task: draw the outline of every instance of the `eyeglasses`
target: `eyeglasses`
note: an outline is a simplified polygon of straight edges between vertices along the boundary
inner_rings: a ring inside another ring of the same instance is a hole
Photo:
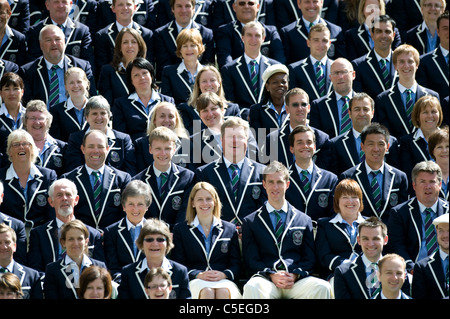
[[[423,6],[427,8],[433,8],[440,9],[443,7],[439,4],[428,3],[423,5]]]
[[[31,146],[31,143],[27,142],[14,142],[16,143],[12,143],[11,146],[11,147],[16,148],[18,148],[22,146],[22,147],[26,148]]]
[[[350,71],[346,70],[344,71],[340,71],[330,72],[330,75],[333,76],[344,76],[354,71]]]
[[[162,284],[156,285],[147,286],[147,289],[153,290],[162,289],[164,290],[165,289],[168,287],[168,283],[167,282]]]
[[[36,121],[41,122],[43,122],[47,119],[44,117],[27,117],[28,120],[36,122]]]
[[[144,238],[143,240],[148,243],[151,243],[156,240],[158,243],[162,243],[166,241],[166,238],[162,237],[152,238],[154,237],[150,237],[148,238]]]
[[[244,7],[245,5],[252,6],[253,6],[257,3],[252,1],[244,2],[246,1],[241,1],[237,3],[239,4],[238,5],[242,7]]]

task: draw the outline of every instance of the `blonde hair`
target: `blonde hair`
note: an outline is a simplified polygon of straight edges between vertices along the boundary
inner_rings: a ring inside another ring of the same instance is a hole
[[[183,45],[189,42],[193,42],[198,48],[198,50],[199,58],[205,51],[205,46],[204,46],[201,34],[198,29],[192,29],[194,28],[190,29],[185,29],[181,31],[178,35],[176,39],[176,52],[177,57],[182,58],[181,50]]]
[[[154,108],[150,118],[149,123],[147,130],[147,135],[151,135],[150,134],[156,127],[155,123],[158,110],[162,107],[168,107],[174,111],[176,120],[174,131],[178,137],[188,138],[188,136],[185,129],[183,121],[176,106],[172,103],[163,101],[163,102],[158,103]]]
[[[15,129],[8,135],[7,142],[7,148],[6,152],[8,156],[8,158],[12,163],[12,159],[10,153],[10,147],[11,149],[13,143],[24,140],[29,143],[31,144],[30,147],[30,152],[31,150],[30,156],[33,164],[36,160],[39,154],[39,150],[35,145],[33,137],[26,130],[22,129]]]
[[[438,120],[437,127],[441,126],[443,119],[443,113],[442,108],[440,104],[440,101],[435,97],[430,95],[426,95],[418,99],[414,105],[412,112],[411,117],[412,122],[415,127],[419,128],[421,124],[420,121],[420,114],[427,106],[436,107],[439,113],[439,118]]]
[[[199,190],[205,190],[209,192],[213,198],[214,202],[214,208],[212,213],[214,217],[220,219],[221,215],[222,205],[220,199],[216,190],[212,185],[207,182],[199,182],[195,184],[190,193],[187,207],[186,212],[186,220],[188,224],[191,224],[194,220],[197,214],[196,210],[193,206],[195,196]]]
[[[188,104],[192,106],[194,108],[196,108],[196,103],[197,99],[202,92],[200,90],[200,79],[202,74],[208,71],[210,71],[214,73],[216,77],[219,84],[219,88],[217,93],[216,94],[220,97],[226,100],[224,90],[222,84],[222,79],[221,74],[217,68],[215,66],[211,65],[204,65],[201,70],[199,70],[196,77],[195,78],[194,86],[190,97],[188,101]]]

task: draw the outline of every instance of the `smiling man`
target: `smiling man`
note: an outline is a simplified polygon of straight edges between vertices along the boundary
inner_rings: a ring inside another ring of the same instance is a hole
[[[105,163],[110,148],[107,135],[103,131],[92,129],[84,135],[81,150],[85,159],[85,164],[81,165],[69,172],[61,176],[73,181],[80,191],[77,211],[74,216],[90,226],[102,230],[123,217],[123,213],[121,205],[121,193],[125,187],[131,180],[130,174],[119,170]]]
[[[439,249],[436,237],[436,232],[432,223],[434,219],[449,212],[448,202],[439,198],[439,194],[442,182],[442,172],[439,166],[435,162],[429,161],[424,161],[415,165],[412,172],[412,178],[414,191],[416,196],[405,202],[398,205],[391,210],[389,221],[390,251],[401,255],[405,260],[407,264],[407,271],[412,272],[414,265],[420,260],[435,253]]]
[[[389,254],[382,257],[378,263],[379,269],[377,275],[380,281],[381,285],[381,292],[378,294],[372,297],[372,299],[412,299],[408,295],[401,291],[401,289],[406,279],[406,264],[404,259],[400,256],[396,254]]]

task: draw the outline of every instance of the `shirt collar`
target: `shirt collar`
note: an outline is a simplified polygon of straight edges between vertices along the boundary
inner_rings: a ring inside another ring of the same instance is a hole
[[[343,216],[339,213],[336,213],[336,216],[329,221],[329,222],[334,224],[339,223],[345,223],[349,224],[341,217]],[[353,222],[357,222],[358,224],[365,220],[359,212],[357,219]]]
[[[254,59],[250,58],[248,55],[244,53],[244,55],[245,61],[247,65],[251,62],[249,61],[255,60],[259,66],[261,58],[262,57],[260,52],[257,57]]]
[[[366,167],[367,175],[369,175],[372,171],[376,172],[374,171],[380,171],[383,175],[384,173],[384,161],[383,163],[379,169],[378,170],[374,170],[368,165],[366,161],[364,161],[365,167]]]
[[[14,178],[20,179],[19,178],[17,174],[14,169],[13,164],[11,164],[7,170],[5,178],[5,180],[10,180]],[[43,176],[42,174],[34,164],[31,164],[29,177],[30,175],[31,179],[33,179],[37,176],[41,177]]]
[[[414,82],[413,86],[410,88],[409,89],[415,94],[417,91],[417,86],[418,86],[417,82]],[[398,87],[401,93],[404,93],[407,88],[398,82]]]
[[[183,72],[184,71],[189,72],[186,67],[184,63],[184,60],[182,60],[182,61],[177,68],[177,73],[179,73],[179,74]],[[203,67],[203,65],[202,64],[198,62],[197,65],[196,75]]]
[[[352,127],[352,130],[354,138],[356,139],[360,137],[361,133],[357,131]]]
[[[75,108],[77,110],[79,109],[77,108],[76,107],[73,103],[70,96],[69,96],[67,100],[67,110],[71,110],[69,109]],[[85,102],[82,109],[84,109],[87,103],[88,99],[86,98]]]
[[[336,96],[336,100],[339,101],[343,96],[336,92],[335,91]],[[353,90],[352,90],[346,95],[344,96],[346,96],[350,99],[352,98],[353,94]]]
[[[225,156],[223,156],[224,162],[227,168],[230,168],[228,167],[232,164],[234,164],[228,160]],[[239,167],[240,171],[242,168],[243,163],[245,159],[245,157],[239,162],[235,164]]]
[[[389,63],[390,63],[392,55],[392,50],[390,53],[387,57],[384,58],[379,55],[376,51],[377,50],[373,50],[378,62],[382,59],[386,60],[388,64]]]
[[[424,209],[431,208],[435,214],[437,212],[438,200],[430,207],[427,207],[424,205],[419,201],[418,201],[420,212],[424,212],[426,210]]]
[[[324,67],[325,66],[326,66],[328,56],[327,58],[326,54],[320,61]],[[311,55],[310,54],[310,59],[312,64],[315,66],[316,62],[318,61],[320,60],[318,60],[314,57]]]
[[[81,268],[85,267],[89,267],[90,266],[93,264],[91,260],[84,254],[83,253],[83,258],[81,264]],[[64,261],[66,265],[73,264],[77,264],[69,257],[70,256],[66,254],[65,257],[65,261]]]
[[[439,46],[444,57],[445,58],[448,53],[449,55],[449,50],[446,49],[441,46],[443,45],[439,45]]]
[[[163,172],[159,170],[153,165],[153,168],[156,176],[159,177]],[[165,170],[165,172],[168,174],[170,174],[172,166],[171,168],[171,164],[166,172]]]
[[[265,205],[268,212],[271,213],[275,210],[278,210],[274,208],[269,202],[270,201],[266,201],[266,204]],[[286,200],[285,200],[282,207],[281,206],[281,210],[283,210],[283,212],[287,213],[288,209],[288,205]]]
[[[362,261],[364,262],[365,268],[366,268],[372,264],[372,262],[367,258],[365,254],[362,254]],[[380,254],[380,260],[382,256]],[[379,259],[378,260],[376,263],[378,263]]]
[[[133,26],[133,21],[131,21],[131,23],[129,25],[125,26],[122,25],[117,21],[115,22],[119,33],[123,28],[127,27],[125,28],[132,28]]]
[[[64,54],[63,52],[63,57],[61,59],[56,65],[63,70],[64,70]],[[45,63],[47,68],[47,70],[51,70],[51,69],[54,64],[51,63],[44,58]]]
[[[171,272],[172,267],[169,260],[165,257],[164,256],[161,267],[162,268],[166,271],[170,271]],[[140,267],[140,272],[142,272],[145,270],[150,270],[148,266],[147,260],[146,256],[142,261],[141,268]]]
[[[439,249],[439,254],[441,259],[444,260],[449,256],[449,254],[444,252],[440,247]]]
[[[136,225],[134,225],[128,220],[129,219],[125,217],[126,222],[127,226],[128,231],[129,230],[134,227],[141,226],[141,229],[144,224],[145,218],[141,218],[143,219]]]
[[[87,171],[88,175],[91,175],[93,171],[97,171],[98,172],[102,175],[104,175],[105,165],[104,165],[100,168],[97,170],[95,170],[89,167],[85,164],[85,167]]]
[[[310,175],[311,173],[312,175],[314,164],[312,161],[311,163],[307,169],[306,169]],[[298,172],[298,174],[302,174],[301,173],[304,169],[298,166],[296,162],[295,161],[295,166]]]
[[[184,29],[190,29],[194,27],[192,20],[189,23],[185,28],[184,26],[184,28],[177,23],[175,19],[175,24],[177,28],[178,33],[179,33]]]
[[[222,225],[222,221],[214,216],[213,217],[212,228],[218,226]],[[194,220],[191,222],[191,226],[198,227],[200,224],[198,217],[199,216],[195,216]]]
[[[7,109],[5,104],[3,102],[0,107],[0,115],[10,116],[9,115],[8,109]],[[20,102],[19,113],[21,116],[21,117],[25,114],[26,108]]]
[[[317,24],[322,22],[320,18],[320,14],[313,22],[312,20],[313,25]],[[302,19],[305,26],[309,27],[309,26],[311,22],[307,20],[302,16]]]
[[[153,89],[152,90],[152,94],[150,100],[149,99],[149,104],[152,104],[150,103],[157,100],[160,101],[161,99],[160,95]],[[137,93],[138,92],[133,92],[135,93],[130,94],[128,98],[129,99],[139,102],[140,102],[140,99]]]

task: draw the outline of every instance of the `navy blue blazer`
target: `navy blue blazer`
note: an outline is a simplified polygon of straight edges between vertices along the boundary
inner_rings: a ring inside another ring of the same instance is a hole
[[[148,29],[154,30],[156,26],[156,7],[155,7],[158,2],[154,2],[151,0],[142,0],[136,3],[136,10],[133,16],[133,21],[142,26]],[[112,4],[112,0],[99,0],[97,4],[97,14],[98,18],[96,22],[96,30],[99,30],[116,21],[115,13],[112,12],[111,8]]]
[[[211,246],[209,254],[206,251],[203,236],[198,228],[192,224],[189,225],[184,221],[174,226],[173,233],[174,248],[171,252],[171,258],[188,268],[189,279],[192,280],[196,278],[198,274],[204,271],[211,270],[224,272],[228,279],[236,282],[239,278],[241,267],[241,256],[237,230],[235,225],[222,220],[219,224],[214,227],[210,235],[211,239]]]
[[[63,141],[57,139],[53,139],[50,146],[46,149],[42,155],[42,159],[39,157],[37,158],[36,165],[46,168],[54,170],[58,176],[62,176],[61,175],[66,172],[64,163],[65,159],[65,155],[67,147],[67,143]]]
[[[352,64],[356,74],[353,84],[355,91],[360,92],[364,92],[366,93],[375,100],[378,95],[384,91],[390,88],[398,82],[398,74],[396,71],[392,61],[392,54],[391,54],[389,82],[387,86],[383,83],[382,71],[373,49],[370,52],[352,61]]]
[[[25,35],[30,26],[30,8],[29,1],[25,0],[15,0],[10,4],[11,12],[11,16],[8,22],[8,25],[15,30]]]
[[[63,31],[65,35],[65,41],[66,45],[65,54],[88,61],[94,68],[93,62],[94,62],[92,37],[89,28],[85,25],[77,21],[74,21],[68,18],[66,26]],[[31,26],[26,35],[26,39],[28,47],[27,62],[31,62],[43,55],[40,48],[39,39],[39,34],[42,28],[46,25],[53,24],[51,19],[49,17],[36,24]]]
[[[154,47],[154,51],[156,64],[156,75],[157,79],[161,79],[163,67],[170,65],[181,63],[181,59],[176,56],[176,39],[178,35],[178,31],[174,18],[172,21],[163,26],[156,29],[154,35],[154,43],[159,44]],[[194,22],[193,23],[193,27],[199,31],[202,37],[202,41],[205,47],[205,51],[201,57],[200,62],[202,65],[213,64],[215,63],[215,50],[214,39],[212,30]]]
[[[315,73],[315,67],[311,60],[311,56],[308,56],[300,61],[296,61],[288,65],[289,73],[289,86],[292,88],[298,87],[303,89],[308,95],[310,103],[311,102],[321,97],[319,93]],[[329,78],[331,63],[332,65],[333,60],[327,59],[325,70],[325,94],[329,94],[332,89],[332,85],[330,77]]]
[[[238,192],[237,199],[234,198],[231,181],[226,165],[222,157],[215,161],[200,167],[195,171],[196,177],[196,182],[203,181],[207,182],[215,186],[222,204],[222,213],[221,218],[226,221],[230,221],[241,226],[243,218],[259,208],[264,203],[267,198],[266,192],[262,185],[262,173],[265,166],[246,157],[244,160],[239,179]]]
[[[414,273],[411,288],[411,296],[415,299],[440,299],[448,297],[448,291],[445,286],[445,279],[442,261],[439,251],[418,261],[414,266]]]
[[[149,120],[154,109],[153,105],[148,114],[146,114],[141,104],[128,96],[123,96],[123,97],[115,99],[114,103],[111,108],[112,114],[113,114],[112,119],[113,129],[117,130],[124,133],[129,134],[133,142],[138,138],[146,135]],[[160,98],[159,102],[165,101],[174,104],[174,98],[161,94],[159,94]]]
[[[261,139],[263,144],[267,135],[267,134],[284,126],[288,123],[289,119],[288,114],[284,111],[281,115],[280,125],[278,122],[276,111],[270,107],[272,103],[270,99],[265,103],[259,103],[255,104],[250,107],[249,116],[249,123],[250,127],[254,130],[254,135],[256,140]]]
[[[84,112],[84,108],[83,111],[82,122],[80,125],[74,108],[68,109],[67,101],[62,102],[51,106],[49,110],[53,117],[52,125],[49,130],[50,135],[56,139],[68,142],[70,134],[76,132],[80,131],[84,129],[89,126],[85,119]]]
[[[290,168],[290,185],[286,192],[286,200],[296,208],[309,216],[315,224],[319,218],[332,216],[333,210],[333,203],[334,191],[338,181],[338,177],[334,174],[313,164],[313,171],[312,173],[310,190],[306,193],[303,191],[301,180],[296,167],[294,163]]]
[[[123,267],[129,264],[142,260],[145,256],[141,250],[138,250],[136,255],[134,255],[132,237],[127,227],[126,217],[122,218],[122,219],[106,228],[103,237],[103,244],[106,262],[108,269],[116,282],[120,282],[119,277]]]
[[[345,31],[345,38],[346,54],[344,57],[351,61],[366,55],[371,51],[370,43],[369,38],[370,40],[369,32],[366,30],[364,25],[359,25],[359,26],[351,28]],[[394,40],[390,47],[394,50],[403,43],[401,37],[399,30],[396,28],[394,29],[395,35]]]
[[[384,162],[383,187],[381,194],[381,208],[378,213],[375,207],[375,202],[372,193],[370,184],[367,173],[365,162],[363,162],[343,172],[339,177],[339,181],[340,181],[348,177],[357,181],[363,192],[363,200],[364,210],[360,213],[365,216],[375,216],[381,219],[384,223],[388,222],[392,208],[408,200],[408,196],[407,192],[408,186],[408,180],[406,174],[402,171],[385,163]]]
[[[45,299],[78,299],[77,289],[75,287],[71,271],[74,271],[70,266],[65,264],[65,256],[56,261],[51,263],[47,265],[45,272],[45,276],[43,284]],[[89,258],[93,265],[101,267],[106,269],[105,263],[94,259],[93,258]]]
[[[199,131],[207,127],[200,118],[198,111],[193,107],[187,103],[181,103],[176,106],[182,119],[185,129],[188,131],[189,135],[195,134],[194,130],[199,124]],[[241,111],[238,104],[230,102],[227,102],[224,116],[226,120],[230,116],[234,116],[241,117],[240,112]],[[194,120],[198,121],[194,125]]]
[[[26,199],[20,185],[18,179],[14,178],[7,180],[6,175],[8,170],[12,164],[0,169],[0,179],[3,183],[4,189],[4,200],[0,206],[0,210],[4,213],[10,216],[18,219],[25,223],[25,226],[35,227],[46,222],[55,216],[54,210],[47,201],[48,197],[48,188],[57,178],[55,171],[45,168],[39,166],[35,166],[41,175],[35,175],[33,180],[29,180]]]
[[[244,54],[244,45],[242,41],[242,25],[240,21],[236,20],[219,27],[218,29],[214,31],[214,37],[217,49],[217,62],[220,68],[238,58]],[[284,45],[275,26],[263,23],[263,27],[265,28],[265,39],[260,50],[262,55],[282,63],[286,63],[285,53],[283,47]],[[226,89],[225,84],[223,89]]]
[[[78,7],[75,12],[74,10],[73,19],[80,22],[88,27],[92,36],[97,30],[97,21],[99,18],[97,14],[97,0],[77,0],[76,3]]]
[[[176,105],[187,102],[191,94],[194,83],[190,84],[189,79],[189,75],[185,69],[179,68],[180,64],[170,65],[164,66],[162,71],[161,88],[161,93],[173,97]]]
[[[96,32],[94,38],[94,47],[96,72],[95,73],[97,79],[103,66],[112,62],[115,44],[115,40],[119,32],[117,28],[116,22],[115,21],[110,24]],[[146,44],[147,48],[147,52],[146,59],[152,63],[154,63],[154,43],[158,43],[153,40],[154,33],[150,29],[146,28],[135,22],[133,22],[132,28],[139,32]]]
[[[39,99],[47,103],[50,89],[50,82],[47,67],[43,55],[35,60],[22,66],[19,71],[19,75],[23,78],[25,86],[25,92],[23,98],[24,105],[29,101],[33,99]],[[85,72],[90,84],[89,94],[93,96],[97,95],[96,87],[91,65],[88,61],[74,57],[75,56],[65,55],[64,58],[64,73],[71,67],[79,67]]]
[[[290,122],[288,121],[286,125],[276,131],[269,133],[266,137],[265,143],[261,148],[259,161],[264,164],[271,160],[275,159],[287,167],[289,167],[294,163],[294,159],[293,155],[290,151],[289,139],[290,129]],[[325,133],[313,127],[310,128],[315,132],[316,146],[316,150],[312,160],[321,168],[328,169],[330,152],[330,140],[328,134]],[[274,150],[274,146],[277,153],[273,154]]]
[[[12,274],[13,273],[18,276],[20,281],[23,294],[23,299],[43,299],[42,280],[41,276],[38,271],[31,268],[25,266],[17,262],[14,263]]]
[[[388,228],[389,244],[388,242],[389,251],[398,254],[404,258],[406,262],[408,271],[412,270],[416,262],[417,264],[422,238],[422,231],[423,225],[417,197],[413,197],[413,198],[392,208],[387,226]],[[438,201],[437,212],[437,217],[443,214],[449,213],[449,207],[447,202],[439,198]]]
[[[114,136],[114,139],[108,136],[108,143],[110,148],[105,163],[119,170],[126,172],[132,176],[137,173],[136,166],[136,159],[134,150],[134,146],[129,135],[113,129],[112,132]],[[88,129],[87,127],[83,130],[70,134],[67,145],[65,156],[65,165],[66,173],[85,163],[85,159],[80,147],[81,147],[83,139]]]
[[[315,259],[313,229],[311,218],[288,203],[288,208],[286,220],[280,246],[277,245],[277,241],[275,235],[275,231],[266,208],[265,204],[251,214],[244,218],[242,229],[242,253],[247,270],[250,275],[259,275],[267,278],[281,268],[285,269],[287,272],[297,274],[301,279],[311,275],[315,264]]]
[[[221,26],[226,24],[232,22],[236,21],[236,14],[232,6],[235,0],[215,0],[213,13],[212,26],[213,30],[215,30]],[[256,20],[264,24],[271,25],[275,25],[275,15],[274,10],[276,6],[274,4],[274,0],[259,0],[260,7],[257,15]],[[277,3],[278,6],[278,0]]]
[[[386,5],[386,13],[392,17],[396,22],[397,27],[400,31],[402,39],[406,40],[406,32],[412,28],[423,22],[423,18],[420,5],[420,0],[397,0],[393,1],[389,1]]]
[[[337,216],[339,215],[335,214],[333,216],[320,218],[317,222],[317,231],[315,239],[316,256],[318,260],[320,276],[327,279],[332,276],[333,276],[336,268],[341,265],[344,260],[349,259],[354,255],[360,255],[362,251],[360,245],[355,241],[352,245],[350,237],[343,223],[338,222]]]
[[[14,260],[22,264],[26,264],[27,258],[27,239],[25,231],[25,226],[23,222],[18,219],[2,213],[0,211],[0,223],[6,224],[14,230],[16,234],[16,250],[13,255]]]
[[[127,185],[131,180],[131,175],[108,165],[105,165],[104,173],[102,181],[101,200],[101,210],[98,216],[95,215],[94,208],[94,198],[93,189],[90,182],[88,173],[85,165],[82,165],[69,172],[62,175],[62,178],[67,178],[71,180],[76,184],[78,191],[79,201],[75,209],[75,217],[90,226],[98,229],[103,230],[110,225],[124,217],[124,213],[122,209],[121,200],[121,194]]]
[[[195,3],[195,10],[193,18],[195,22],[204,26],[211,29],[212,27],[213,21],[217,20],[216,7],[216,0],[197,0]],[[173,16],[172,9],[170,6],[170,0],[159,0],[154,3],[155,9],[157,12],[157,26],[159,27],[165,25],[173,20]]]
[[[314,127],[328,134],[331,139],[339,135],[340,135],[340,114],[338,114],[338,110],[336,94],[333,90],[329,94],[311,102],[310,120],[309,124]]]
[[[128,265],[122,268],[121,282],[118,288],[118,299],[148,299],[145,290],[144,283],[145,277],[148,272],[147,269],[142,270],[142,264],[147,261],[144,259]],[[162,268],[168,272],[172,281],[172,291],[169,298],[172,299],[191,299],[191,293],[189,289],[188,269],[183,265],[169,259],[165,258],[163,262]]]
[[[262,78],[264,71],[271,65],[281,63],[277,61],[262,55],[259,65],[258,78],[258,83],[259,93],[257,97],[253,94],[249,70],[245,60],[244,55],[242,55],[221,68],[222,81],[223,79],[222,85],[224,89],[226,99],[230,101],[238,104],[241,110],[241,117],[247,119],[250,107],[255,104],[260,103],[264,89],[264,84]],[[245,108],[245,114],[243,114],[243,108]]]
[[[415,127],[409,124],[405,106],[402,101],[400,91],[397,84],[396,85],[379,94],[375,100],[375,113],[373,121],[375,121],[387,127],[391,135],[395,136],[399,141],[402,136],[415,132]],[[416,101],[421,97],[427,95],[432,95],[439,99],[439,94],[436,92],[427,88],[418,85],[416,96]]]
[[[126,74],[124,70],[120,71],[116,71],[111,64],[106,64],[102,66],[99,75],[97,89],[98,87],[99,94],[106,98],[112,108],[114,104],[115,99],[121,97],[130,95],[127,85]]]
[[[280,32],[280,37],[281,37],[286,57],[286,63],[290,64],[306,58],[310,55],[310,50],[307,44],[308,32],[304,23],[303,19],[299,18],[298,20],[291,23],[282,28]],[[341,27],[321,18],[319,22],[325,24],[330,31],[331,46],[327,53],[328,57],[333,60],[339,57],[345,57],[346,52],[345,47],[345,41],[344,34]]]
[[[184,221],[186,217],[186,208],[188,203],[190,192],[194,184],[194,173],[190,170],[171,163],[171,168],[167,183],[167,194],[163,197],[160,196],[157,179],[155,174],[153,165],[142,171],[132,178],[132,180],[140,180],[146,183],[150,186],[152,195],[152,202],[145,215],[146,218],[157,218],[167,223],[171,230],[176,223]]]
[[[405,43],[409,44],[416,48],[418,51],[420,55],[422,55],[428,53],[427,48],[428,44],[427,29],[423,27],[422,21],[419,25],[417,25],[406,32],[406,39]],[[439,47],[440,42],[440,38],[438,37],[437,36],[436,47],[436,48]],[[434,47],[433,50],[435,49]]]
[[[52,219],[51,221],[32,229],[30,233],[29,246],[27,257],[27,265],[43,274],[48,264],[56,261],[61,258],[59,250],[59,242],[58,229],[56,219]],[[101,235],[99,231],[88,225],[86,225],[89,232],[89,256],[100,261],[104,261],[105,257],[103,249],[103,243]]]
[[[359,155],[357,151],[355,139],[353,135],[353,131],[350,130],[345,133],[335,137],[330,141],[331,147],[330,153],[333,159],[330,163],[329,170],[339,176],[343,172],[359,164],[360,160]],[[394,136],[390,135],[389,142],[389,148],[385,155],[385,161],[392,166],[399,167],[399,145],[398,141]]]
[[[8,37],[6,41],[0,48],[0,58],[17,64],[20,66],[24,65],[27,61],[26,62],[27,48],[27,44],[25,35],[14,29],[10,28],[11,33],[12,31],[12,36]]]
[[[426,54],[421,56],[420,61],[419,67],[416,76],[417,82],[421,85],[437,92],[442,99],[449,94],[449,67],[448,67],[444,56],[443,56],[441,48],[438,46],[435,50]]]

